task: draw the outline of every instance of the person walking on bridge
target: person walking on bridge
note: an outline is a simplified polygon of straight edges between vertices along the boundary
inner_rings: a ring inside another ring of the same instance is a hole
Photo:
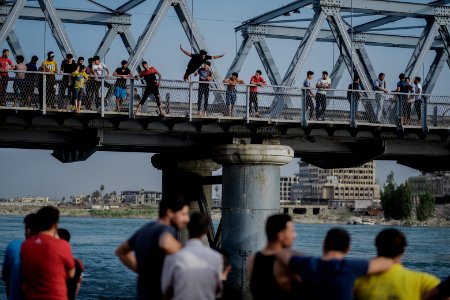
[[[150,67],[146,61],[143,61],[142,64],[144,70],[139,73],[140,74],[135,77],[138,81],[142,77],[146,83],[146,87],[144,91],[143,95],[133,116],[135,116],[141,111],[142,107],[150,95],[153,95],[155,99],[158,108],[158,112],[160,117],[164,117],[164,112],[162,108],[160,95],[159,88],[162,78],[161,74],[154,67]],[[157,81],[156,76],[159,76]]]
[[[199,54],[191,53],[183,49],[181,45],[180,46],[180,50],[186,55],[192,58],[190,60],[188,63],[186,71],[183,77],[184,81],[188,80],[189,76],[194,73],[207,61],[214,59],[222,58],[225,54],[217,55],[208,55],[207,51],[203,49],[199,51]]]
[[[141,300],[158,299],[162,299],[161,278],[164,260],[167,254],[172,254],[180,250],[182,246],[180,242],[175,238],[176,230],[184,229],[189,221],[189,203],[180,198],[162,199],[159,206],[159,220],[148,223],[135,232],[130,238],[122,243],[116,250],[116,254],[124,265],[138,274],[137,293],[136,299]]]

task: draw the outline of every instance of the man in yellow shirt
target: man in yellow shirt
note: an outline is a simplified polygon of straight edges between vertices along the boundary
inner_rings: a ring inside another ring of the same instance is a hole
[[[47,73],[45,76],[46,80],[46,99],[47,105],[49,105],[53,108],[55,108],[56,102],[56,96],[55,98],[56,90],[55,91],[56,84],[55,75],[54,75],[57,71],[58,70],[57,66],[57,62],[54,59],[54,52],[50,51],[47,55],[47,59],[43,61],[41,66],[40,71]]]
[[[392,258],[395,264],[390,270],[379,274],[367,276],[363,276],[357,279],[354,285],[354,291],[355,299],[374,300],[418,300],[422,299],[425,294],[430,291],[438,285],[440,281],[437,277],[426,273],[413,271],[404,267],[401,262],[407,243],[406,238],[403,233],[396,229],[385,229],[378,234],[375,241],[378,256]]]

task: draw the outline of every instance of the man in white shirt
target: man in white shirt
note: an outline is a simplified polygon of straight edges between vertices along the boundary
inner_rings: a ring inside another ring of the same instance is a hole
[[[382,121],[381,120],[383,108],[384,98],[385,100],[384,94],[386,94],[389,92],[386,88],[385,74],[384,73],[380,73],[378,77],[374,82],[374,91],[376,91],[377,92],[375,96],[376,102],[375,100],[376,117],[378,122]]]
[[[328,76],[328,72],[323,70],[322,74],[322,78],[317,82],[316,87],[318,90],[316,94],[316,119],[319,120],[319,119],[323,121],[325,118],[324,114],[325,114],[326,105],[327,97],[327,90],[330,89],[331,85],[331,80]]]
[[[421,83],[421,78],[419,77],[415,77],[414,80],[414,105],[416,113],[418,118],[417,125],[420,125],[421,118],[422,112],[421,108],[422,106],[422,95],[423,89]]]
[[[186,243],[183,249],[176,253],[166,257],[164,262],[161,281],[161,287],[165,299],[182,300],[214,300],[221,296],[222,287],[221,276],[223,269],[223,260],[222,255],[203,244],[202,239],[206,234],[208,230],[210,222],[209,217],[205,214],[197,213],[193,213],[188,224],[188,229],[190,238]]]
[[[92,70],[92,74],[94,77],[95,82],[94,91],[94,98],[96,102],[97,110],[100,106],[100,98],[99,100],[100,94],[101,82],[101,78],[105,78],[104,85],[105,88],[107,88],[107,92],[104,98],[105,102],[104,106],[106,107],[108,103],[108,99],[111,97],[113,90],[112,85],[108,82],[106,80],[110,75],[109,69],[105,64],[100,61],[100,57],[98,56],[94,56],[93,59]]]

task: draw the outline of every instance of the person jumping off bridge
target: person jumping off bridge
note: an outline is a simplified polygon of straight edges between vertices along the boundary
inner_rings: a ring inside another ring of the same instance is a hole
[[[190,57],[191,57],[191,59],[188,64],[187,67],[186,71],[183,77],[183,80],[186,81],[190,75],[194,73],[207,61],[212,59],[216,59],[220,58],[224,56],[224,54],[212,56],[208,54],[206,50],[200,50],[198,54],[191,53],[183,49],[181,45],[180,46],[180,50],[185,54]]]

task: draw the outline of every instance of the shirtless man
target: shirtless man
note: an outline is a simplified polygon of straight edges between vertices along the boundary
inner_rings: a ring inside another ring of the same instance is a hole
[[[237,98],[237,94],[236,85],[239,84],[245,84],[244,80],[238,78],[238,74],[237,72],[233,72],[231,76],[232,77],[226,78],[222,81],[227,84],[226,98],[226,102],[227,110],[229,116],[233,116],[234,108],[235,103]]]

